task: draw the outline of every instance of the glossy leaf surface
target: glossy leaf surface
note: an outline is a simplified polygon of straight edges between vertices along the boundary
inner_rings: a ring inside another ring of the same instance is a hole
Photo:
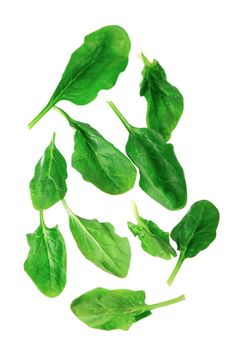
[[[136,225],[128,221],[128,226],[131,231],[134,235],[140,239],[143,250],[153,256],[162,258],[168,260],[173,256],[177,256],[175,251],[170,244],[169,239],[169,233],[162,231],[153,221],[143,219],[139,214],[137,209],[134,204],[134,211],[137,222],[137,225]]]
[[[89,103],[95,99],[100,90],[113,88],[120,73],[125,70],[128,63],[128,57],[130,49],[130,41],[128,35],[123,28],[115,25],[111,25],[102,28],[90,34],[85,37],[83,45],[73,52],[67,66],[57,87],[47,105],[29,125],[30,128],[37,123],[55,104],[62,100],[67,100],[77,105],[84,105]]]
[[[64,240],[57,226],[53,228],[47,228],[42,217],[41,223],[37,230],[32,234],[27,234],[27,239],[30,249],[28,256],[24,264],[24,269],[40,291],[48,297],[57,297],[63,290],[66,283],[66,249]]]
[[[168,81],[164,70],[159,63],[155,59],[152,63],[142,54],[144,64],[144,68],[142,72],[143,79],[141,83],[140,95],[145,97],[147,101],[147,126],[161,134],[165,141],[169,140],[172,132],[175,128],[183,112],[183,97],[177,88],[170,84]]]
[[[145,291],[133,291],[125,289],[121,290],[110,290],[102,288],[97,288],[82,295],[73,301],[71,305],[71,309],[76,316],[90,327],[105,330],[112,330],[117,329],[128,330],[132,324],[150,315],[152,310],[160,307],[165,306],[184,300],[184,295],[174,299],[161,303],[150,305],[145,304]]]
[[[126,277],[128,272],[131,258],[131,252],[129,243],[127,238],[121,237],[116,234],[113,225],[106,222],[102,223],[95,219],[91,220],[85,219],[75,215],[67,205],[65,201],[63,201],[65,207],[69,216],[69,226],[78,247],[83,255],[94,264],[103,270],[119,277]]]
[[[126,148],[127,154],[140,171],[140,180],[139,184],[143,191],[147,193],[152,198],[168,209],[173,210],[181,209],[185,206],[187,199],[187,191],[183,168],[181,166],[175,155],[173,146],[164,141],[160,134],[151,129],[143,128],[137,128],[130,125],[111,101],[109,104],[125,126],[129,132],[129,136]]]
[[[67,175],[67,169],[66,162],[64,158],[55,145],[55,133],[52,140],[50,144],[46,149],[43,155],[36,165],[33,179],[30,182],[30,189],[31,197],[33,205],[36,210],[44,210],[49,208],[59,201],[65,196],[67,189],[66,183]]]
[[[75,129],[74,142],[74,152],[72,156],[72,166],[79,172],[86,181],[90,182],[104,192],[114,195],[123,193],[129,191],[134,185],[136,178],[136,171],[130,160],[113,145],[109,142],[96,130],[87,124],[73,120],[68,114],[59,108],[55,108],[65,116],[71,126]]]
[[[177,248],[180,252],[180,256],[176,266],[171,275],[168,281],[168,284],[171,285],[183,262],[187,258],[191,258],[197,255],[201,251],[207,248],[214,240],[216,236],[216,231],[219,221],[219,213],[217,208],[210,202],[206,200],[201,200],[193,204],[188,212],[176,227],[172,230],[171,237],[177,244]]]

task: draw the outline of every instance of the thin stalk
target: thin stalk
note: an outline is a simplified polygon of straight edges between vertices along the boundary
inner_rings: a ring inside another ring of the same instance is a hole
[[[134,215],[138,223],[139,224],[141,220],[138,210],[136,203],[133,201],[132,202],[132,207]]]
[[[170,305],[181,301],[185,300],[185,295],[181,295],[181,296],[162,302],[156,304],[150,305],[146,308],[149,310],[152,310],[158,308]]]
[[[64,207],[68,215],[72,216],[76,216],[75,215],[69,207],[67,203],[66,202],[65,198],[64,198],[61,200]]]
[[[184,260],[184,258],[183,254],[180,254],[180,256],[175,267],[172,272],[167,282],[168,285],[171,286],[181,266]]]
[[[28,124],[28,128],[31,129],[36,123],[40,121],[40,119],[54,106],[52,105],[49,103],[48,103],[36,117]]]
[[[43,211],[41,210],[39,214],[40,216],[40,223],[43,229],[47,228],[46,227],[46,225],[44,219]]]
[[[115,113],[126,128],[129,132],[130,133],[134,132],[133,131],[133,128],[128,122],[119,110],[112,101],[109,101],[107,102],[112,109]]]
[[[64,117],[65,117],[68,122],[71,125],[69,126],[75,127],[75,125],[76,121],[71,118],[64,110],[56,106],[54,106],[53,109],[57,111],[59,113]]]

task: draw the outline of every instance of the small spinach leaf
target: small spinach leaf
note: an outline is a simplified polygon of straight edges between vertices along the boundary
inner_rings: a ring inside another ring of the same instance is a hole
[[[78,247],[83,255],[94,264],[103,270],[119,277],[126,277],[129,269],[131,254],[130,246],[128,239],[118,236],[115,232],[113,225],[109,223],[101,223],[95,219],[91,220],[85,219],[78,216],[73,213],[64,200],[63,201],[64,206],[69,216],[69,221],[70,229],[76,242]]]
[[[140,95],[145,97],[147,101],[147,126],[161,134],[165,141],[169,140],[172,132],[175,128],[183,112],[183,97],[177,88],[170,84],[167,80],[165,72],[159,63],[155,59],[152,63],[142,54],[144,64],[144,68],[142,72],[143,79],[141,83]]]
[[[143,250],[153,256],[162,258],[168,260],[173,256],[177,256],[175,251],[170,244],[169,239],[169,233],[162,231],[153,221],[143,219],[139,214],[135,203],[133,203],[133,208],[135,216],[137,221],[137,225],[136,225],[128,221],[128,226],[131,231],[134,235],[140,239]]]
[[[61,113],[68,121],[71,126],[75,129],[74,142],[74,152],[72,156],[72,166],[81,173],[83,179],[93,184],[101,190],[112,195],[120,194],[128,191],[133,188],[136,178],[136,171],[130,160],[113,145],[109,142],[96,130],[87,124],[73,120],[66,112],[56,106],[55,109]]]
[[[133,291],[125,289],[119,290],[110,290],[102,288],[96,288],[80,296],[72,302],[71,307],[72,312],[82,321],[90,327],[107,331],[117,329],[128,330],[132,324],[151,314],[151,310],[161,307],[176,303],[185,299],[184,295],[158,304],[148,305],[145,302],[145,291]]]
[[[100,90],[113,88],[120,73],[125,70],[128,63],[128,57],[130,49],[130,39],[124,29],[115,25],[111,25],[102,28],[90,34],[85,37],[83,45],[75,51],[74,51],[58,85],[47,105],[44,108],[29,124],[29,128],[33,127],[55,104],[62,100],[67,100],[77,105],[84,105],[89,103],[95,99]]]
[[[187,199],[187,189],[183,170],[177,159],[172,145],[165,142],[160,134],[151,129],[143,128],[138,128],[131,126],[112,102],[108,103],[125,126],[129,132],[129,136],[126,148],[126,152],[129,157],[138,168],[140,173],[140,180],[139,184],[143,191],[144,191],[152,198],[168,209],[173,210],[181,209],[185,206]]]
[[[49,208],[53,205],[59,201],[65,196],[67,189],[66,183],[67,175],[66,162],[64,158],[55,145],[55,132],[52,139],[50,145],[46,149],[42,157],[38,162],[35,168],[34,178],[30,182],[30,187],[31,197],[33,205],[36,210],[44,210]]]
[[[219,214],[218,210],[212,203],[207,200],[200,200],[193,204],[188,212],[176,227],[172,230],[171,237],[177,244],[177,248],[180,252],[179,259],[169,279],[168,280],[168,284],[171,285],[175,278],[183,262],[187,258],[191,258],[197,255],[201,251],[207,248],[214,240],[216,236],[216,231],[219,221]]]
[[[64,240],[57,226],[53,228],[46,227],[43,217],[43,213],[40,211],[40,225],[36,231],[32,234],[27,234],[27,239],[30,249],[28,256],[24,264],[24,269],[35,284],[42,293],[49,297],[57,297],[63,290],[66,283],[66,249]]]

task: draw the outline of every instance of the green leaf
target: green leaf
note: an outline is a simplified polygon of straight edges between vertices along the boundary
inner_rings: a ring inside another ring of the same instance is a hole
[[[153,222],[149,220],[146,220],[140,217],[135,203],[134,202],[133,207],[134,213],[137,221],[137,225],[136,225],[128,221],[128,226],[131,231],[134,235],[140,239],[143,250],[153,256],[162,258],[168,260],[173,256],[177,256],[175,251],[170,244],[169,239],[169,233],[163,231]]]
[[[159,63],[155,59],[152,63],[142,54],[144,64],[144,68],[142,72],[143,79],[141,83],[140,95],[145,97],[147,101],[147,126],[152,129],[161,134],[165,141],[169,140],[172,132],[175,128],[183,112],[183,97],[177,88],[170,84],[167,80],[165,72]]]
[[[117,329],[128,330],[132,324],[151,314],[151,310],[178,302],[186,298],[182,295],[177,298],[161,303],[150,305],[145,304],[145,291],[133,291],[125,289],[121,290],[110,290],[102,288],[96,288],[80,296],[72,302],[71,307],[72,312],[82,321],[90,327],[107,331]]]
[[[49,228],[45,225],[42,212],[40,212],[41,222],[37,230],[32,234],[27,234],[27,239],[30,249],[28,256],[24,264],[24,269],[40,291],[48,297],[57,297],[63,290],[66,283],[66,249],[64,240],[57,226],[53,228]]]
[[[83,255],[94,264],[103,270],[119,277],[126,277],[128,272],[131,258],[131,252],[128,239],[118,236],[115,232],[113,225],[109,223],[101,223],[95,219],[91,220],[85,219],[78,216],[73,213],[64,200],[63,201],[64,206],[69,216],[69,221],[70,229],[76,242],[78,247]]]
[[[138,128],[131,126],[112,102],[108,103],[114,111],[130,133],[126,147],[126,152],[129,157],[138,168],[140,173],[140,180],[139,184],[142,190],[155,200],[168,209],[173,210],[181,209],[186,205],[187,197],[187,189],[183,170],[177,159],[172,145],[165,142],[160,134],[151,129],[143,128]]]
[[[109,142],[96,130],[87,124],[76,121],[69,117],[67,113],[58,107],[55,107],[68,121],[71,126],[76,130],[74,137],[74,152],[72,156],[72,166],[79,172],[86,181],[90,182],[104,192],[114,195],[126,192],[133,188],[136,178],[136,171],[130,160],[113,145]]]
[[[202,200],[194,203],[188,212],[176,227],[172,230],[171,237],[177,244],[177,248],[180,252],[180,256],[178,261],[168,281],[168,284],[171,285],[177,274],[183,262],[187,258],[191,258],[197,255],[201,251],[207,248],[214,240],[216,236],[216,231],[219,221],[219,213],[217,208],[210,202],[206,200]]]
[[[66,162],[64,158],[55,145],[55,132],[52,139],[50,145],[46,149],[43,155],[36,165],[33,179],[30,182],[30,189],[31,197],[33,205],[36,210],[44,210],[49,208],[62,199],[65,195],[67,190],[66,181],[67,177]]]
[[[128,63],[128,57],[130,49],[130,39],[124,29],[115,25],[110,25],[102,28],[90,34],[85,37],[83,45],[75,51],[74,51],[58,85],[47,105],[44,108],[29,124],[29,128],[33,127],[55,104],[62,100],[67,100],[77,105],[84,105],[89,103],[95,99],[100,90],[113,88],[120,73],[125,70]]]

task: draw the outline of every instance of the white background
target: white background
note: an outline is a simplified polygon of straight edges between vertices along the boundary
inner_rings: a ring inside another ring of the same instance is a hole
[[[1,41],[0,69],[1,83],[1,125],[0,129],[1,155],[1,177],[0,306],[1,328],[0,347],[5,350],[18,349],[95,349],[99,350],[136,349],[209,349],[233,349],[233,303],[234,291],[233,246],[234,242],[233,221],[233,142],[233,61],[233,34],[234,30],[232,1],[173,1],[109,1],[43,1],[3,1],[0,11]],[[27,130],[27,124],[47,102],[56,86],[72,52],[82,44],[85,35],[107,24],[119,24],[127,30],[131,38],[132,44],[129,66],[112,90],[100,93],[96,101],[82,108],[67,102],[60,103],[72,117],[91,124],[123,151],[127,138],[127,132],[107,105],[105,100],[112,99],[131,123],[137,126],[145,126],[146,99],[139,97],[142,64],[137,55],[141,49],[149,59],[157,58],[166,71],[169,81],[181,89],[185,102],[185,112],[171,140],[174,145],[177,156],[184,168],[188,187],[188,203],[185,209],[175,212],[168,211],[151,199],[136,186],[130,193],[115,197],[103,193],[90,184],[84,182],[79,174],[70,167],[70,157],[73,147],[73,132],[62,117],[54,111],[49,112],[33,130]],[[45,213],[47,223],[50,227],[58,224],[66,240],[68,256],[68,272],[67,285],[62,295],[54,299],[47,298],[39,292],[23,270],[23,264],[28,252],[25,235],[38,227],[38,213],[32,209],[28,187],[35,165],[51,138],[53,130],[57,133],[56,143],[68,161],[69,175],[67,201],[78,215],[112,222],[120,235],[129,237],[132,248],[132,262],[128,277],[123,279],[109,275],[87,261],[77,249],[69,231],[66,214],[60,203]],[[162,229],[170,231],[196,200],[209,199],[220,209],[221,218],[216,240],[209,248],[193,259],[186,260],[172,287],[168,288],[165,282],[177,260],[166,261],[151,257],[142,251],[139,243],[126,228],[126,220],[133,220],[130,202],[131,198],[136,199],[142,217],[154,220]],[[113,289],[117,288],[142,289],[146,291],[147,303],[154,303],[185,293],[187,298],[184,302],[154,311],[153,315],[133,325],[129,332],[119,331],[106,332],[89,328],[74,317],[69,308],[70,302],[79,295],[98,286]]]

